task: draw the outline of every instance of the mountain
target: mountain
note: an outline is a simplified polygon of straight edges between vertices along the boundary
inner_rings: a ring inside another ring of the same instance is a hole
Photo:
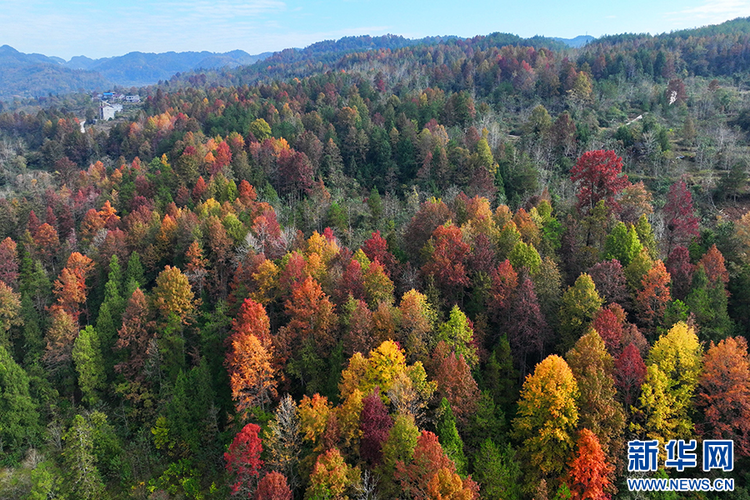
[[[62,59],[49,57],[39,54],[25,54],[7,45],[3,45],[0,49],[0,100],[7,100],[15,98],[24,98],[44,96],[50,93],[64,93],[105,88],[111,84],[100,74],[95,72],[64,67],[61,63]]]
[[[241,50],[236,50],[226,53],[214,53],[206,51],[198,52],[181,52],[153,53],[133,52],[120,56],[93,60],[84,56],[75,57],[65,64],[66,67],[95,71],[99,73],[106,79],[122,86],[141,86],[154,84],[161,80],[168,79],[177,73],[199,69],[208,69],[252,64],[271,55],[271,53],[251,55]]]
[[[225,53],[201,52],[170,52],[157,54],[153,53],[132,52],[123,56],[95,59],[77,55],[69,61],[56,57],[50,57],[40,54],[26,54],[4,44],[0,49],[0,101],[16,98],[27,98],[81,91],[105,90],[114,86],[132,87],[154,84],[161,80],[166,80],[178,73],[200,69],[209,69],[253,64],[268,57],[271,53],[252,55],[240,50]]]
[[[579,48],[596,39],[595,37],[587,35],[580,35],[571,39],[555,37],[551,39],[561,42],[570,47]]]

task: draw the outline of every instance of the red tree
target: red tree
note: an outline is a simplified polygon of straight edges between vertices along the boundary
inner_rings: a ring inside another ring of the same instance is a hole
[[[657,261],[653,268],[642,278],[642,290],[637,293],[636,302],[639,318],[646,327],[654,328],[663,318],[666,307],[671,299],[671,295],[669,286],[670,282],[670,277],[662,261]]]
[[[599,310],[594,319],[592,327],[598,332],[605,344],[609,353],[613,356],[617,356],[620,351],[624,325],[625,313],[620,304],[613,303],[607,307]]]
[[[492,312],[496,319],[501,320],[505,319],[511,307],[518,283],[518,275],[510,263],[508,258],[493,271],[491,276],[492,284],[491,290],[488,299],[488,310]]]
[[[350,295],[355,299],[360,300],[365,298],[365,293],[362,270],[359,262],[355,259],[351,259],[345,268],[338,286],[334,292],[337,304],[344,304]]]
[[[126,360],[116,365],[115,369],[118,373],[122,373],[129,382],[142,381],[145,377],[143,373],[143,368],[148,358],[150,343],[153,336],[149,331],[151,326],[148,320],[148,307],[147,300],[141,289],[137,288],[130,297],[123,318],[122,326],[117,333],[119,337],[115,348],[129,350]]]
[[[293,495],[291,490],[287,483],[286,477],[280,473],[273,471],[266,474],[261,480],[258,485],[255,500],[292,500]]]
[[[423,202],[419,210],[411,220],[405,229],[404,234],[405,248],[412,257],[418,257],[421,250],[436,228],[452,218],[454,214],[450,210],[446,204],[441,200],[434,199]]]
[[[397,263],[395,256],[388,250],[388,244],[386,240],[380,236],[380,230],[372,233],[371,237],[365,241],[361,248],[370,261],[378,260],[384,267],[384,269],[388,277],[394,279]]]
[[[672,251],[669,256],[666,263],[666,268],[672,279],[672,294],[674,298],[684,301],[690,291],[693,273],[696,267],[690,261],[690,257],[688,249],[683,246],[676,246]]]
[[[441,400],[444,396],[451,405],[457,420],[461,425],[466,425],[469,417],[476,408],[480,395],[477,384],[473,377],[469,366],[462,355],[456,355],[445,342],[440,341],[432,354],[430,364],[432,379],[438,382],[438,389],[436,393],[436,400]]]
[[[18,280],[19,275],[18,270],[17,245],[10,237],[8,237],[0,243],[0,281],[2,281],[15,290],[17,290]]]
[[[615,383],[622,396],[627,411],[635,402],[640,392],[640,388],[645,378],[646,370],[645,364],[637,347],[633,343],[629,343],[624,349],[615,362]]]
[[[580,433],[577,444],[578,448],[577,455],[570,464],[570,469],[568,483],[572,499],[576,500],[580,499],[603,500],[611,498],[606,492],[611,484],[611,476],[614,468],[605,462],[605,456],[595,434],[589,430],[584,428]]]
[[[365,460],[372,465],[380,464],[382,458],[382,445],[388,437],[393,422],[377,390],[375,390],[362,400],[362,408],[360,420],[360,427],[362,431],[362,435],[360,443],[360,456]]]
[[[514,359],[518,360],[522,374],[526,372],[526,361],[528,354],[536,352],[541,354],[545,342],[549,337],[550,331],[545,319],[541,312],[532,281],[528,276],[524,276],[517,291],[511,311],[512,320],[508,326],[508,336]]]
[[[474,273],[479,272],[483,272],[490,276],[497,263],[495,248],[490,238],[485,233],[479,233],[474,238],[471,252],[468,259],[468,267],[469,271]]]
[[[676,245],[680,245],[687,246],[693,238],[699,236],[699,231],[698,220],[694,213],[691,193],[682,179],[671,186],[667,196],[667,201],[664,207],[664,217],[667,227],[667,236],[668,250],[671,250]]]
[[[471,249],[469,244],[463,241],[461,230],[454,225],[441,225],[433,231],[434,251],[422,270],[427,275],[433,275],[436,283],[441,289],[446,299],[453,300],[458,300],[463,292],[463,287],[470,285],[465,263]]]
[[[228,450],[224,455],[226,463],[226,469],[236,474],[236,481],[232,486],[232,494],[239,494],[244,497],[250,497],[255,488],[256,481],[259,476],[259,472],[264,463],[260,458],[263,449],[261,440],[258,436],[260,429],[259,425],[249,423],[236,435]]]
[[[721,281],[725,287],[729,280],[729,275],[725,265],[725,260],[722,254],[714,244],[703,256],[697,265],[703,265],[707,277],[711,286],[715,285],[717,282]]]
[[[578,185],[578,209],[587,212],[594,208],[600,200],[604,200],[610,208],[614,209],[618,207],[614,197],[629,184],[627,175],[621,175],[623,163],[621,158],[616,155],[614,151],[597,150],[584,153],[571,170],[571,181]]]

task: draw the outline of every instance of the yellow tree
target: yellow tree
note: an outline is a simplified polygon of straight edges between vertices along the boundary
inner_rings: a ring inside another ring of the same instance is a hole
[[[187,323],[190,315],[194,309],[194,295],[187,276],[181,272],[179,268],[167,265],[164,270],[160,273],[156,279],[156,285],[153,291],[153,302],[155,307],[161,314],[165,321],[172,313],[183,323]]]
[[[648,438],[665,442],[672,439],[686,439],[692,436],[694,426],[689,414],[692,397],[699,380],[702,367],[702,349],[693,328],[682,322],[678,322],[666,334],[661,336],[653,346],[646,361],[647,366],[646,377],[642,386],[641,407],[645,421],[645,433]]]
[[[579,396],[578,384],[570,368],[563,358],[556,355],[550,355],[537,365],[533,374],[528,375],[521,390],[517,416],[513,422],[514,436],[522,442],[520,451],[526,462],[530,486],[538,484],[539,480],[559,477],[570,457],[575,444],[575,431],[579,417],[576,401]]]
[[[237,412],[241,413],[255,406],[260,406],[264,411],[271,398],[276,396],[276,382],[274,378],[275,371],[272,365],[273,355],[273,347],[270,340],[270,322],[265,310],[262,305],[247,298],[241,309],[241,314],[235,321],[233,327],[233,333],[228,340],[230,347],[226,357],[225,363],[229,372],[232,396],[236,403]]]

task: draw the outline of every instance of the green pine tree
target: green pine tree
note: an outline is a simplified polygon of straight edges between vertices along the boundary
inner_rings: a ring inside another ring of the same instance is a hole
[[[8,451],[14,451],[27,444],[34,441],[38,435],[39,430],[38,425],[39,417],[36,406],[30,395],[29,388],[29,378],[27,374],[14,360],[4,347],[0,345],[0,456]]]
[[[446,398],[443,398],[438,411],[439,415],[436,427],[438,437],[441,445],[446,454],[456,464],[456,470],[460,475],[465,476],[467,472],[467,461],[464,452],[464,445],[456,426],[456,420],[450,405]]]
[[[83,394],[83,399],[90,407],[100,400],[99,391],[105,389],[106,379],[105,368],[104,363],[99,335],[96,329],[90,325],[81,330],[75,341],[72,351],[72,355],[78,377],[78,384]]]

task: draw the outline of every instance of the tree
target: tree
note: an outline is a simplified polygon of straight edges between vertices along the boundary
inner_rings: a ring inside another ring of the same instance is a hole
[[[670,274],[672,283],[672,291],[671,295],[676,299],[681,300],[685,300],[690,291],[693,274],[695,267],[690,261],[690,257],[688,249],[683,246],[675,246],[669,256],[666,263],[666,271]]]
[[[340,451],[336,448],[332,448],[319,456],[317,460],[310,476],[310,482],[305,494],[305,500],[315,500],[342,499],[346,498],[345,493],[348,489],[358,482],[360,478],[360,469],[352,467],[345,463]]]
[[[443,296],[453,303],[460,301],[463,294],[463,288],[469,285],[469,280],[466,265],[471,248],[469,244],[463,241],[461,229],[452,224],[446,224],[437,227],[434,231],[431,239],[433,251],[429,259],[422,269],[425,275],[433,275],[436,283],[443,293]]]
[[[588,274],[582,273],[573,285],[563,294],[560,312],[560,326],[563,347],[569,349],[588,328],[597,313],[603,304],[603,300],[599,295],[592,279]]]
[[[363,283],[365,295],[369,306],[373,309],[377,308],[380,303],[392,304],[394,299],[393,293],[394,291],[394,285],[392,281],[385,272],[383,266],[375,259],[367,268],[363,274]]]
[[[658,260],[655,264],[642,279],[642,289],[636,294],[636,304],[639,319],[644,326],[653,331],[660,324],[664,317],[664,313],[671,298],[670,287],[670,277],[662,261]]]
[[[363,405],[360,420],[360,427],[362,431],[362,435],[360,443],[360,456],[370,464],[375,465],[380,464],[382,460],[382,446],[388,437],[390,430],[393,425],[393,421],[389,415],[387,410],[376,390],[374,390],[362,400]]]
[[[275,370],[272,365],[273,359],[273,347],[270,342],[265,344],[255,335],[250,334],[230,337],[231,347],[226,362],[229,372],[233,398],[236,402],[236,411],[241,413],[255,406],[259,406],[264,410],[271,397],[276,397],[276,382],[274,378]]]
[[[619,222],[607,237],[605,243],[605,258],[609,260],[616,259],[625,267],[638,255],[643,248],[635,228],[632,224],[627,228],[624,223]]]
[[[588,273],[594,282],[596,290],[604,300],[605,304],[617,303],[624,307],[629,300],[629,294],[627,288],[627,281],[621,263],[617,260],[611,260],[598,263],[589,269]]]
[[[448,468],[441,468],[432,478],[428,485],[428,497],[437,500],[446,500],[450,499],[459,500],[472,500],[478,497],[478,486],[473,483],[467,484],[463,481],[459,474]]]
[[[421,250],[427,241],[433,234],[436,229],[450,219],[452,215],[447,205],[441,200],[433,198],[422,203],[418,211],[404,230],[404,242],[406,251],[413,257],[418,257]]]
[[[579,395],[578,383],[566,361],[557,355],[550,355],[537,365],[533,374],[527,376],[520,394],[517,416],[513,421],[513,434],[521,443],[520,452],[530,478],[548,478],[560,475],[574,447],[574,431],[580,418],[576,402]],[[527,484],[534,484],[531,479]]]
[[[115,370],[123,374],[128,381],[142,381],[145,377],[143,369],[146,364],[153,334],[149,333],[148,306],[146,298],[141,288],[136,288],[129,299],[123,317],[122,326],[118,331],[118,340],[116,344],[116,349],[128,349],[126,360],[116,365]]]
[[[43,360],[52,373],[69,366],[73,344],[77,334],[78,330],[72,316],[62,309],[52,309],[50,324],[46,337],[46,349]]]
[[[640,389],[646,374],[646,366],[637,347],[633,343],[629,343],[623,350],[618,357],[615,363],[615,383],[621,394],[625,409],[629,412],[631,407],[636,401],[640,393]]]
[[[541,311],[537,299],[533,283],[529,277],[524,275],[515,297],[511,311],[512,320],[508,327],[508,337],[514,358],[518,363],[524,375],[527,371],[526,361],[528,355],[532,353],[543,353],[545,342],[549,341],[551,332]]]
[[[702,265],[711,286],[719,283],[724,287],[729,281],[729,274],[725,265],[725,260],[721,252],[717,249],[716,244],[713,244],[709,250],[702,256],[698,264],[698,267]]]
[[[194,309],[194,305],[193,301],[194,297],[188,278],[183,274],[179,268],[167,265],[161,273],[156,277],[156,285],[153,291],[153,301],[155,307],[161,314],[164,321],[173,313],[182,323],[186,323],[190,315]]]
[[[611,478],[614,468],[606,462],[605,456],[596,435],[588,429],[584,428],[580,431],[577,443],[578,452],[576,456],[571,462],[567,483],[570,489],[572,499],[582,499],[603,500],[609,498],[608,491],[612,482]]]
[[[38,421],[39,417],[38,411],[29,391],[29,378],[26,372],[13,359],[4,346],[0,345],[0,453],[7,453],[7,450],[15,451],[25,443],[29,444],[34,441],[39,431]]]
[[[469,416],[475,411],[480,392],[476,383],[472,376],[470,368],[464,357],[455,353],[444,342],[440,342],[433,352],[430,365],[432,378],[437,381],[437,396],[441,399],[446,398],[450,404],[459,425],[463,428],[467,425]]]
[[[414,452],[420,432],[415,422],[414,416],[410,414],[399,414],[395,418],[387,439],[382,445],[382,454],[383,458],[380,470],[382,479],[380,488],[384,494],[394,496],[398,493],[394,480],[395,469],[397,462],[409,462],[413,457]]]
[[[317,281],[309,275],[303,282],[295,283],[292,287],[291,297],[285,302],[285,310],[290,319],[289,323],[278,332],[277,339],[280,363],[288,362],[287,372],[302,382],[310,393],[322,389],[325,383],[325,360],[329,358],[336,343],[334,335],[338,319],[334,311],[334,306]]]
[[[505,259],[491,275],[492,287],[488,299],[488,310],[498,319],[504,322],[508,317],[516,289],[518,285],[518,275],[508,259]]]
[[[257,424],[248,423],[243,428],[234,438],[227,451],[224,455],[227,470],[235,474],[236,480],[232,486],[232,494],[247,497],[251,497],[256,487],[260,471],[264,462],[260,458],[263,448],[261,440],[258,435],[260,428]]]
[[[60,308],[66,312],[77,322],[81,312],[81,305],[85,303],[87,299],[87,291],[86,280],[88,275],[93,269],[94,265],[92,260],[85,256],[77,252],[73,252],[70,256],[66,266],[61,272],[59,277],[54,284],[54,291],[57,298],[57,302],[54,307]]]
[[[63,439],[65,443],[62,454],[63,462],[63,467],[68,477],[66,483],[68,491],[77,498],[86,499],[96,499],[101,498],[104,491],[104,485],[96,463],[96,459],[93,452],[94,446],[91,423],[81,415],[76,415],[69,430],[64,434]]]
[[[394,279],[398,264],[396,259],[392,253],[388,250],[388,242],[381,236],[380,231],[374,231],[371,235],[362,245],[362,250],[371,261],[378,260],[384,268],[384,270],[389,278]],[[373,199],[371,194],[370,200]]]
[[[78,382],[85,401],[92,407],[99,399],[98,391],[103,390],[106,385],[106,377],[100,339],[97,331],[90,325],[81,331],[75,341],[72,351],[72,356],[78,376]]]
[[[731,333],[733,325],[727,311],[728,304],[727,293],[724,283],[721,278],[716,277],[714,284],[709,280],[703,263],[699,263],[697,268],[693,275],[691,290],[685,300],[685,304],[692,314],[697,325],[702,339],[717,341],[726,337]]]
[[[625,416],[622,406],[616,399],[616,392],[614,378],[614,363],[612,357],[607,351],[604,343],[598,333],[592,329],[579,340],[565,357],[576,379],[580,393],[578,401],[579,415],[579,428],[593,432],[609,462],[614,463],[618,461],[624,447],[622,436],[625,425]]]
[[[292,490],[296,489],[299,484],[299,477],[297,471],[302,444],[302,440],[299,417],[296,404],[288,393],[280,402],[263,436],[266,447],[268,458],[266,462],[269,467],[276,472],[283,474],[287,479]]]
[[[430,334],[437,319],[437,315],[424,294],[412,289],[404,294],[399,305],[401,319],[400,326],[400,337],[403,342],[407,358],[412,362],[417,360],[425,362],[428,358],[433,341]]]
[[[653,196],[647,189],[642,180],[624,188],[619,201],[621,208],[620,217],[623,222],[633,224],[640,225],[642,218],[648,225],[648,216],[653,213],[653,208],[652,204]],[[642,233],[639,232],[639,238]]]
[[[521,466],[516,459],[516,453],[509,443],[498,446],[491,439],[486,439],[482,444],[480,450],[475,459],[475,466],[474,477],[481,486],[482,498],[500,498],[508,500],[519,500],[523,498],[520,486],[522,478]]]
[[[587,212],[591,211],[600,200],[604,200],[610,209],[617,209],[618,207],[615,197],[629,184],[627,175],[620,176],[622,169],[622,159],[616,155],[614,151],[597,150],[599,151],[588,151],[581,156],[571,170],[571,181],[578,185],[578,209]]]
[[[443,341],[459,356],[463,356],[470,367],[475,367],[478,362],[477,352],[473,340],[473,328],[471,322],[466,316],[458,307],[454,305],[450,312],[449,319],[438,327],[437,336],[437,341]]]
[[[676,182],[671,186],[667,195],[667,201],[664,207],[663,212],[667,230],[667,253],[671,253],[673,247],[679,245],[687,247],[693,238],[699,236],[698,227],[698,220],[694,213],[691,194],[686,185],[683,179]]]
[[[18,283],[18,263],[17,245],[10,237],[6,237],[0,244],[0,281],[4,282],[10,287],[17,291]]]
[[[227,353],[225,363],[229,373],[232,396],[236,403],[236,412],[241,413],[255,406],[259,406],[264,410],[271,397],[276,397],[275,369],[272,365],[274,349],[271,342],[270,331],[270,322],[265,310],[262,305],[250,299],[246,299],[243,304],[238,315],[233,322],[233,333],[227,341],[230,347]]]
[[[23,324],[23,319],[20,314],[22,309],[21,302],[21,298],[19,294],[14,292],[13,289],[0,280],[0,345],[10,349],[10,331],[13,326],[19,326]]]
[[[523,270],[533,275],[537,273],[541,265],[541,258],[533,244],[527,244],[523,241],[519,241],[514,245],[512,250],[508,255],[508,259],[513,266],[514,269]]]
[[[278,472],[272,471],[264,476],[259,482],[256,494],[256,500],[292,500],[293,496],[292,491],[288,485],[286,477]]]
[[[604,342],[608,351],[612,356],[616,356],[620,353],[623,334],[625,317],[625,312],[619,304],[613,303],[606,307],[599,310],[594,319],[592,326],[600,336]]]
[[[323,447],[323,438],[326,431],[328,423],[333,414],[332,407],[327,398],[317,393],[311,398],[305,395],[299,405],[298,410],[300,425],[300,430],[305,440],[310,442],[316,450],[320,451]]]
[[[445,454],[436,435],[428,431],[423,430],[417,440],[411,462],[397,461],[395,477],[401,486],[401,492],[405,495],[415,499],[442,498],[435,495],[435,490],[440,490],[440,484],[445,482],[439,478],[433,483],[436,477],[442,471],[442,475],[453,483],[455,490],[459,488],[454,475],[455,465]],[[468,477],[461,482],[461,490],[466,490],[478,493],[478,486]],[[467,496],[459,491],[457,498],[475,498],[473,494]],[[430,487],[431,483],[433,492],[431,496]]]
[[[685,439],[692,435],[693,423],[690,417],[690,407],[694,391],[698,383],[702,362],[702,349],[694,330],[683,322],[679,322],[657,340],[650,352],[646,362],[647,368],[645,381],[642,386],[641,405],[645,420],[645,434],[650,439],[657,439],[663,442],[673,439]]]
[[[704,416],[703,421],[697,425],[698,432],[707,439],[732,440],[739,455],[750,456],[750,365],[748,361],[747,342],[743,337],[722,339],[717,345],[711,344],[703,359],[703,369],[696,392],[696,406]]]
[[[436,426],[436,430],[441,444],[446,454],[454,463],[459,474],[466,475],[467,471],[467,460],[464,451],[464,445],[456,427],[456,420],[450,405],[447,399],[443,398],[438,409],[438,418]]]

